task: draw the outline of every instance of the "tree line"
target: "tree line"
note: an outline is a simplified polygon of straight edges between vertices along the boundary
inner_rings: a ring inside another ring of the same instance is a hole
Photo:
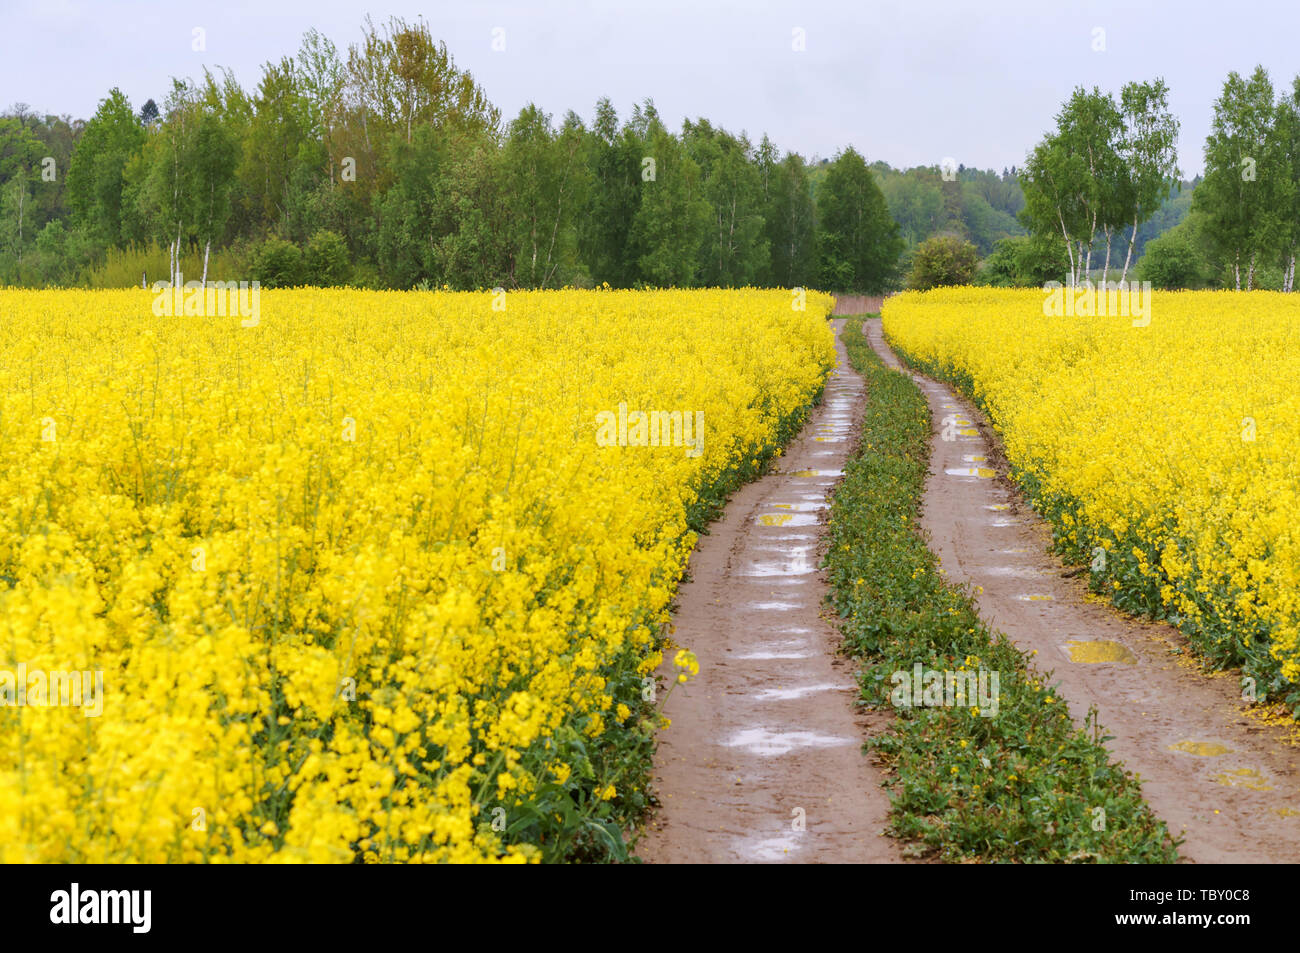
[[[1056,118],[1056,127],[1030,152],[1024,172],[1025,220],[1036,236],[1060,240],[1066,257],[1068,282],[1072,287],[1091,274],[1093,253],[1104,248],[1102,282],[1109,280],[1113,251],[1125,250],[1119,280],[1127,280],[1139,226],[1154,213],[1180,180],[1175,147],[1179,125],[1168,106],[1168,91],[1163,80],[1127,83],[1117,99],[1095,87],[1091,92],[1077,87]]]
[[[1258,65],[1249,78],[1231,72],[1215,105],[1212,128],[1205,145],[1205,177],[1194,194],[1192,230],[1201,232],[1196,242],[1212,275],[1216,271],[1225,284],[1229,272],[1235,289],[1258,287],[1261,267],[1280,272],[1280,291],[1294,291],[1296,247],[1300,237],[1300,76],[1274,100],[1274,88],[1266,71]]]
[[[39,114],[19,104],[0,117],[0,284],[120,284],[171,277],[257,278],[267,285],[346,284],[380,288],[613,286],[813,286],[877,294],[908,281],[966,280],[999,286],[1136,276],[1164,287],[1294,288],[1296,243],[1300,240],[1300,78],[1277,98],[1267,73],[1230,74],[1216,103],[1202,178],[1183,182],[1174,151],[1178,128],[1163,80],[1126,84],[1117,95],[1076,88],[1021,168],[983,171],[951,163],[897,170],[847,147],[832,159],[810,160],[697,118],[670,131],[649,99],[623,117],[603,98],[588,122],[571,110],[558,120],[530,104],[508,122],[422,21],[391,20],[378,27],[367,17],[359,40],[343,50],[312,29],[294,54],[264,65],[257,87],[246,91],[227,70],[172,82],[167,96],[135,108],[118,89],[111,90],[88,121]],[[917,268],[918,248],[936,237],[944,239]]]
[[[589,123],[571,111],[558,120],[531,104],[508,122],[423,22],[396,18],[377,26],[367,17],[360,40],[342,51],[316,30],[308,31],[295,54],[265,65],[256,89],[245,90],[228,71],[205,71],[201,81],[175,80],[160,105],[151,99],[136,110],[120,90],[112,89],[88,121],[37,115],[21,106],[0,119],[0,284],[85,283],[105,259],[141,263],[166,255],[165,279],[193,260],[200,281],[237,268],[269,285],[350,283],[369,287],[550,288],[561,286],[817,286],[877,294],[894,280],[904,243],[871,167],[851,146],[817,164],[698,118],[670,131],[649,99],[621,119],[608,99],[600,99]]]
[[[1286,89],[1276,92],[1267,72],[1258,66],[1249,77],[1230,72],[1215,103],[1211,131],[1204,144],[1204,176],[1182,182],[1174,150],[1179,124],[1168,108],[1168,90],[1162,80],[1124,85],[1118,99],[1097,89],[1077,88],[1056,117],[1056,127],[1033,149],[1020,176],[1026,203],[1020,218],[1030,234],[1024,239],[1011,239],[986,260],[986,270],[1021,271],[1021,277],[1064,279],[1072,285],[1088,278],[1109,279],[1114,250],[1119,280],[1128,278],[1138,238],[1145,228],[1148,242],[1134,276],[1164,288],[1214,288],[1295,290],[1295,263],[1300,234],[1300,76]]]

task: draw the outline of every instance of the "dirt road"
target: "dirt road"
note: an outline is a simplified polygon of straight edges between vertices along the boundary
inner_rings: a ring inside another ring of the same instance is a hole
[[[1082,578],[1062,578],[1063,565],[1047,552],[1051,530],[1022,501],[1006,477],[1006,466],[985,419],[950,386],[913,374],[928,400],[935,426],[922,524],[950,579],[983,587],[977,598],[982,617],[1026,650],[1036,650],[1039,669],[1053,670],[1076,723],[1095,705],[1110,741],[1107,748],[1141,777],[1143,796],[1176,836],[1184,836],[1183,857],[1195,862],[1300,862],[1300,749],[1286,744],[1280,729],[1264,727],[1244,715],[1239,679],[1231,675],[1205,677],[1190,663],[1186,640],[1171,627],[1137,622],[1090,596]],[[876,318],[865,326],[873,347],[890,366],[899,367]],[[941,439],[945,417],[951,430],[956,439]]]
[[[861,749],[868,732],[866,719],[854,705],[858,692],[849,662],[836,654],[840,635],[822,616],[827,585],[818,567],[828,505],[827,493],[839,479],[862,415],[864,388],[837,339],[838,366],[828,382],[824,400],[783,457],[779,471],[740,489],[692,555],[689,580],[679,590],[674,639],[698,655],[700,675],[675,691],[666,708],[673,725],[659,737],[654,784],[661,804],[639,845],[638,855],[650,862],[878,862],[899,860],[895,842],[881,835],[889,808],[878,771]]]
[[[836,299],[836,304],[833,315],[859,315],[871,313],[878,313],[881,309],[884,298],[880,296],[846,295],[839,295]]]

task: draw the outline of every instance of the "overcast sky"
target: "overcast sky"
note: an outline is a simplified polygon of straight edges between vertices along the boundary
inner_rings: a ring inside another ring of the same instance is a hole
[[[1289,85],[1300,64],[1300,4],[1293,0],[887,0],[776,2],[551,0],[336,3],[329,0],[174,0],[0,0],[0,109],[21,101],[39,111],[87,118],[110,87],[119,86],[137,108],[150,96],[162,101],[172,76],[201,77],[203,66],[228,66],[247,90],[256,86],[262,62],[295,52],[305,29],[315,26],[344,49],[358,38],[363,17],[424,16],[436,37],[444,39],[459,66],[469,69],[508,119],[530,100],[558,118],[570,107],[589,120],[597,97],[608,95],[624,117],[633,103],[651,96],[669,126],[700,116],[756,139],[765,131],[781,149],[828,157],[847,144],[898,167],[938,163],[947,155],[966,165],[997,169],[1021,163],[1074,85],[1098,86],[1116,93],[1125,81],[1164,76],[1181,123],[1180,158],[1184,174],[1199,172],[1213,103],[1228,72],[1265,65],[1277,86]],[[205,30],[206,51],[192,50],[195,27]],[[504,29],[505,50],[492,50],[495,28]]]

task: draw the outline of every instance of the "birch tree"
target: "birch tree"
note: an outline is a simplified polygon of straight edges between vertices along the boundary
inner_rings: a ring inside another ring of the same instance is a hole
[[[1231,263],[1234,287],[1241,291],[1244,273],[1246,290],[1252,289],[1259,254],[1281,231],[1280,211],[1270,207],[1271,195],[1283,176],[1275,164],[1277,156],[1271,129],[1274,113],[1273,88],[1265,70],[1258,66],[1248,81],[1233,71],[1225,82],[1222,95],[1215,101],[1212,129],[1205,146],[1205,177],[1194,193],[1194,207],[1204,211],[1210,236],[1219,253]]]
[[[1289,93],[1279,98],[1273,123],[1274,148],[1269,151],[1277,166],[1278,183],[1274,191],[1275,208],[1280,209],[1278,237],[1283,275],[1282,290],[1287,293],[1295,289],[1296,246],[1300,236],[1300,77],[1296,77]]]
[[[1081,158],[1068,149],[1059,134],[1052,133],[1036,146],[1027,159],[1021,180],[1027,203],[1022,214],[1035,234],[1046,237],[1058,236],[1064,245],[1068,264],[1068,283],[1071,288],[1077,286],[1082,266],[1076,255],[1078,236],[1085,227],[1087,220],[1086,208],[1080,200],[1079,189],[1073,184],[1087,172]]]
[[[1175,146],[1179,128],[1179,120],[1169,111],[1166,84],[1159,78],[1151,82],[1127,83],[1121,91],[1120,103],[1123,132],[1120,140],[1123,210],[1131,225],[1121,280],[1125,282],[1131,262],[1138,229],[1162,204],[1181,175],[1177,165]]]

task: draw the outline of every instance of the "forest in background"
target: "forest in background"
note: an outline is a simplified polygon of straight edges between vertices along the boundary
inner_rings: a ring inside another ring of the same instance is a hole
[[[359,40],[343,50],[314,29],[305,34],[297,51],[265,66],[255,87],[247,90],[227,71],[173,81],[165,95],[137,105],[113,88],[88,120],[45,114],[19,103],[0,113],[0,285],[119,287],[161,280],[257,280],[267,287],[303,284],[386,288],[810,286],[870,294],[896,289],[915,280],[917,248],[936,237],[962,249],[961,281],[1007,286],[1132,276],[1165,287],[1293,287],[1294,204],[1300,203],[1300,93],[1274,96],[1267,73],[1228,76],[1206,147],[1207,179],[1182,180],[1171,153],[1178,122],[1168,113],[1163,82],[1127,84],[1118,97],[1078,88],[1021,169],[980,170],[951,162],[899,170],[847,147],[833,157],[806,157],[698,117],[669,130],[649,98],[620,118],[609,99],[600,99],[587,120],[572,110],[557,118],[530,104],[508,121],[423,21],[365,19]]]
[[[894,283],[904,242],[867,160],[852,147],[816,164],[700,119],[669,131],[649,99],[622,117],[602,98],[588,121],[571,111],[557,119],[531,104],[508,122],[422,21],[393,20],[378,26],[367,17],[360,40],[343,52],[314,29],[304,36],[299,51],[265,67],[256,88],[246,91],[228,71],[173,83],[167,95],[136,106],[113,88],[84,123],[15,106],[0,118],[0,284],[120,286],[161,279],[255,278],[267,286],[348,284],[379,288],[507,288],[695,286],[817,286],[876,293]]]

